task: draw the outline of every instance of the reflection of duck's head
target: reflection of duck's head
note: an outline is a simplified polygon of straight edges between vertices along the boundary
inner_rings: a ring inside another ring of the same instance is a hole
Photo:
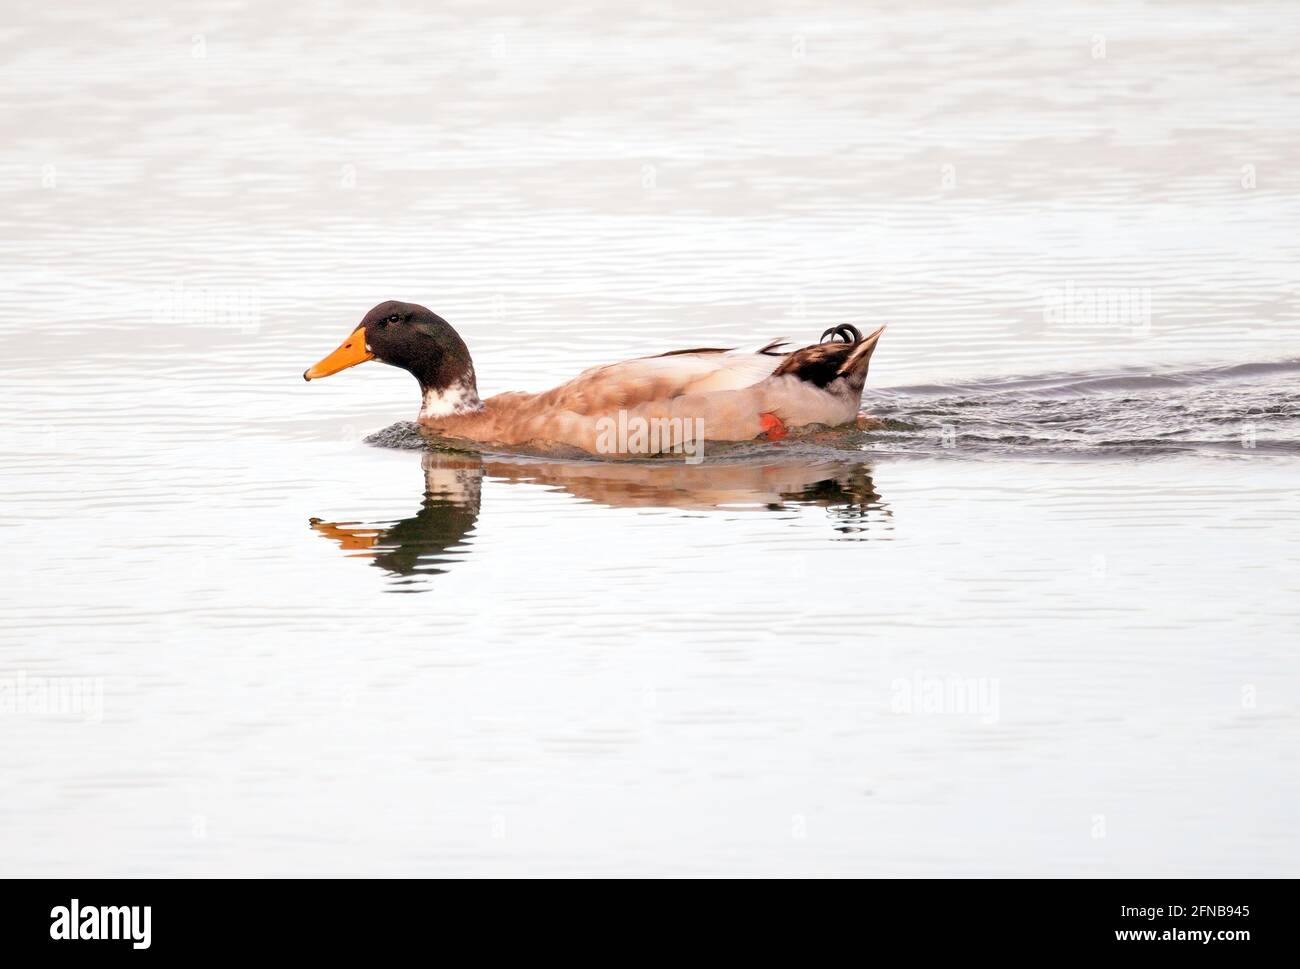
[[[397,575],[442,574],[462,554],[478,518],[483,470],[482,463],[473,457],[438,455],[435,461],[430,454],[425,460],[425,491],[420,508],[414,516],[391,522],[326,522],[316,518],[309,520],[313,529],[338,543],[344,550],[372,560],[375,565]]]
[[[761,511],[813,506],[826,508],[838,533],[869,537],[890,529],[890,511],[883,503],[867,466],[847,461],[723,462],[695,465],[678,462],[639,463],[486,459],[473,455],[433,451],[423,454],[424,496],[418,511],[410,518],[384,522],[311,520],[312,528],[355,556],[367,558],[386,571],[402,577],[441,574],[468,552],[481,506],[483,477],[503,482],[541,485],[610,508],[670,508],[696,510]]]

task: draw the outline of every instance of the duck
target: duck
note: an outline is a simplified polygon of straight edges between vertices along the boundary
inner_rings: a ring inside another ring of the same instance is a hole
[[[422,397],[417,423],[439,438],[481,446],[567,446],[594,456],[624,457],[672,452],[701,453],[702,442],[779,441],[792,431],[814,425],[833,427],[857,422],[871,357],[886,326],[864,335],[851,323],[827,328],[818,342],[791,350],[787,340],[772,340],[753,350],[711,347],[676,350],[588,368],[564,384],[540,393],[512,391],[481,399],[468,345],[447,321],[422,305],[391,300],[375,305],[336,349],[302,373],[306,381],[318,380],[374,359],[405,370],[417,379]]]

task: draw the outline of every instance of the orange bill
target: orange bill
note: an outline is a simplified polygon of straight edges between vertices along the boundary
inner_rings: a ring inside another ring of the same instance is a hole
[[[365,329],[363,325],[356,329],[338,348],[304,372],[304,379],[308,381],[330,375],[374,358],[374,354],[367,349]]]

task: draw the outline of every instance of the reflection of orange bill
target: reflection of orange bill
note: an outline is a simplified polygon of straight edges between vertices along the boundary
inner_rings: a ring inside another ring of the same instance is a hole
[[[307,370],[303,374],[305,381],[328,376],[374,358],[374,354],[367,349],[365,328],[361,325],[334,351]]]
[[[371,549],[377,545],[383,532],[377,528],[347,524],[326,523],[318,519],[312,519],[310,523],[313,529],[338,543],[345,551],[355,551]]]

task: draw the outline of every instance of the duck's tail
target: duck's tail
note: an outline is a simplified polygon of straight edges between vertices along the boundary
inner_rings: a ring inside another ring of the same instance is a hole
[[[841,324],[825,330],[819,343],[790,353],[772,376],[792,375],[823,388],[836,379],[843,377],[860,387],[865,380],[870,359],[886,327],[882,326],[864,337],[856,327],[850,324]]]

